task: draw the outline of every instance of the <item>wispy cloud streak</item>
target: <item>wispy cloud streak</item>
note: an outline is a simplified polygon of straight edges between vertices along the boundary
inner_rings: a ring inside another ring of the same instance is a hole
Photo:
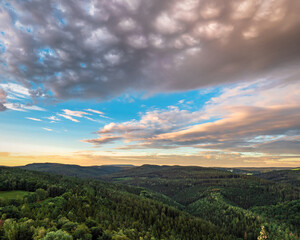
[[[26,117],[26,119],[30,119],[29,120],[41,122],[43,120],[36,118]]]

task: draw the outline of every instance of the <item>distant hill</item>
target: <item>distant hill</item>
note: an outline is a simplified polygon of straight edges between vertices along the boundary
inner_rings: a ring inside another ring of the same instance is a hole
[[[189,177],[198,178],[210,178],[230,175],[230,176],[234,175],[233,173],[212,168],[201,167],[195,166],[174,166],[162,165],[164,166],[146,164],[141,166],[129,169],[125,171],[107,176],[104,177],[105,179],[110,178],[117,181],[120,176],[121,178],[128,177],[140,177],[155,178],[153,179],[160,178],[174,179],[173,178],[179,179]]]
[[[229,201],[245,209],[255,206],[276,204],[282,201],[293,200],[299,196],[300,192],[300,188],[294,189],[298,185],[279,185],[286,182],[281,182],[278,184],[272,181],[263,175],[248,176],[247,174],[239,174],[229,171],[220,170],[212,168],[199,167],[193,166],[165,166],[145,165],[133,168],[99,177],[106,181],[146,188],[167,196],[182,205],[187,206],[207,195],[210,191],[219,192]],[[293,170],[289,170],[295,172],[294,179],[300,171]],[[278,192],[282,192],[282,197]],[[281,171],[273,171],[281,173]],[[296,194],[291,194],[293,192]]]
[[[134,167],[133,165],[111,165],[93,166],[85,167],[77,165],[72,165],[53,163],[32,163],[34,164],[29,164],[25,166],[17,167],[22,169],[29,170],[44,172],[56,174],[81,178],[95,178],[108,174],[116,173],[126,169]]]
[[[258,174],[257,177],[269,180],[271,181],[283,183],[287,183],[295,186],[300,187],[300,168],[293,168],[295,169],[287,170],[274,171]]]
[[[123,171],[102,176],[101,179],[111,182],[145,188],[163,195],[167,196],[169,203],[172,200],[176,202],[187,212],[195,216],[213,223],[228,233],[233,234],[238,237],[232,239],[257,239],[257,234],[259,234],[261,225],[260,220],[256,214],[260,213],[273,224],[279,224],[281,228],[288,227],[297,233],[300,232],[299,226],[297,222],[300,218],[298,206],[299,205],[300,189],[295,185],[289,185],[288,182],[281,182],[269,181],[267,177],[260,178],[257,174],[261,171],[266,171],[269,169],[254,169],[255,172],[238,169],[220,169],[191,166],[166,166],[144,165]],[[285,214],[278,214],[281,204],[288,210],[290,217]],[[245,235],[245,226],[251,226],[252,229],[257,229],[257,232],[248,233]],[[273,236],[267,239],[281,240],[290,239],[281,236]],[[294,177],[299,176],[299,170],[289,170],[293,171]],[[275,176],[282,171],[277,171],[270,168],[271,173],[275,172]],[[277,213],[278,218],[274,220],[273,208]],[[253,207],[254,212],[250,211]],[[281,216],[282,220],[278,220]]]
[[[233,173],[251,175],[256,175],[269,172],[283,170],[290,170],[294,168],[290,167],[247,167],[229,168],[222,168],[218,167],[214,169],[217,169],[223,171],[228,171]]]

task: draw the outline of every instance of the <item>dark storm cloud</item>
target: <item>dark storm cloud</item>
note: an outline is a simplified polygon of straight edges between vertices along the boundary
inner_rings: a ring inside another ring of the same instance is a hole
[[[1,104],[0,102],[0,112],[3,111],[5,111],[7,109],[2,102]]]
[[[297,79],[299,75],[296,71],[300,61],[300,19],[298,13],[300,2],[291,0],[247,0],[243,1],[215,0],[180,0],[118,0],[88,1],[16,1],[0,4],[0,61],[6,65],[1,70],[1,75],[35,89],[41,87],[38,91],[32,92],[34,96],[42,96],[49,89],[56,97],[64,99],[73,98],[94,98],[103,99],[119,95],[128,90],[142,90],[148,92],[178,91],[261,77],[275,78],[287,76],[278,76],[277,71],[286,72],[290,78]]]

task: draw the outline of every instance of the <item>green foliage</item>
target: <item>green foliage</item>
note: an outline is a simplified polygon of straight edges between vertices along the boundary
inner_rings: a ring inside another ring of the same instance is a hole
[[[224,240],[229,239],[246,240],[255,240],[260,237],[275,240],[294,240],[299,239],[299,188],[286,184],[277,183],[251,176],[241,175],[214,169],[193,167],[144,166],[113,174],[105,180],[113,182],[116,177],[123,185],[94,180],[80,179],[18,169],[0,167],[0,191],[23,191],[28,192],[20,199],[1,199],[0,204],[0,240],[59,239],[106,240],[119,239],[142,240],[198,240]]]
[[[181,204],[181,209],[185,210],[194,215],[213,223],[225,231],[241,239],[257,239],[260,233],[261,224],[269,225],[269,235],[273,237],[272,239],[297,239],[298,229],[294,226],[297,221],[299,226],[300,212],[297,207],[290,204],[284,208],[280,203],[292,203],[300,197],[300,189],[291,185],[273,182],[253,176],[248,176],[244,174],[238,174],[227,171],[209,168],[193,167],[165,166],[159,166],[143,165],[145,166],[135,168],[122,172],[113,174],[104,178],[105,180],[114,182],[117,179],[122,179],[122,183],[146,188],[159,193],[167,195],[168,198]],[[283,210],[284,214],[275,211],[273,215],[268,213],[263,209],[272,209],[274,204],[279,204]],[[277,172],[282,176],[282,171],[269,172],[275,177]],[[148,192],[141,192],[146,197],[151,198]],[[258,208],[248,209],[255,206],[264,206],[260,209]],[[281,235],[282,232],[286,232],[286,236]],[[276,222],[276,215],[278,219]]]
[[[159,166],[146,165],[134,168],[107,176],[102,179],[114,182],[115,179],[123,178],[122,183],[146,188],[165,195],[179,203],[186,206],[200,199],[203,193],[210,189],[218,189],[229,200],[233,203],[243,208],[249,208],[255,206],[272,205],[277,203],[292,200],[300,199],[300,189],[290,185],[274,183],[269,181],[252,176],[242,175],[210,168],[194,167],[166,166]]]
[[[83,240],[92,240],[92,234],[90,234],[90,231],[88,227],[84,224],[81,224],[78,226],[77,227],[73,233],[73,235],[74,239]]]
[[[43,239],[44,240],[71,240],[73,239],[71,235],[70,236],[67,232],[60,230],[56,231],[52,231],[48,233],[47,234]]]
[[[289,170],[273,171],[265,173],[259,174],[257,176],[264,179],[270,180],[276,182],[284,183],[293,185],[297,187],[300,187],[300,168],[294,168],[296,169]]]
[[[54,163],[32,163],[34,164],[29,164],[25,166],[21,167],[22,169],[29,170],[45,172],[74,177],[85,178],[95,178],[100,176],[117,172],[121,171],[128,168],[133,167],[132,165],[111,165],[98,166],[84,167],[76,165],[70,165]]]
[[[33,221],[29,220],[21,223],[17,223],[17,222],[11,219],[8,219],[4,222],[3,227],[4,233],[4,237],[9,240],[31,240],[33,235],[33,229],[32,227]]]
[[[251,212],[236,206],[233,206],[226,201],[220,192],[211,191],[205,194],[205,196],[193,203],[188,206],[188,211],[199,217],[212,222],[226,231],[240,238],[244,238],[244,236],[247,236],[247,239],[254,239],[258,236],[261,223],[260,219]]]
[[[7,216],[5,222],[1,230],[5,238],[17,239],[20,234],[31,239],[71,239],[92,239],[102,240],[115,239],[186,239],[232,239],[232,237],[213,224],[172,207],[159,202],[160,195],[137,188],[112,184],[94,180],[83,180],[56,176],[43,173],[33,172],[16,169],[0,168],[0,182],[6,181],[4,188],[11,186],[20,190],[32,189],[33,193],[18,202],[10,203],[0,209],[0,216]],[[46,200],[41,200],[46,196],[50,196]],[[27,221],[31,221],[33,225],[28,225]]]
[[[289,202],[279,203],[275,205],[269,206],[255,207],[250,210],[268,219],[272,219],[274,221],[280,224],[285,223],[283,224],[287,226],[295,232],[299,234],[300,234],[300,199],[292,201]]]
[[[48,192],[45,190],[41,188],[40,188],[35,191],[37,195],[39,201],[40,200],[41,202],[41,200],[45,200],[48,196]]]

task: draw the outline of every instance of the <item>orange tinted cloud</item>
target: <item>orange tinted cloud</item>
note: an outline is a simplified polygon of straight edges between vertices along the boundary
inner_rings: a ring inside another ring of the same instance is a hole
[[[101,129],[97,131],[100,137],[96,139],[84,140],[86,142],[92,143],[96,146],[100,146],[108,142],[124,139],[123,145],[117,147],[117,149],[130,150],[146,148],[159,149],[163,149],[190,147],[208,149],[216,149],[243,152],[253,152],[270,153],[272,148],[278,154],[285,154],[289,152],[294,154],[298,154],[299,150],[297,146],[298,140],[294,138],[299,136],[300,128],[300,83],[296,82],[291,82],[288,84],[274,83],[274,86],[267,81],[259,81],[261,82],[244,83],[231,87],[225,88],[220,95],[209,100],[204,107],[196,111],[183,110],[178,107],[171,106],[167,109],[149,111],[142,115],[140,120],[133,120],[121,123],[111,123],[106,125]],[[280,141],[286,148],[278,147]]]

